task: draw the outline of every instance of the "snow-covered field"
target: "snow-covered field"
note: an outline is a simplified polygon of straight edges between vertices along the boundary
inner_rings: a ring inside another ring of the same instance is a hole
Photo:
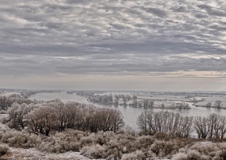
[[[225,108],[226,110],[226,96],[224,95],[211,95],[211,94],[207,96],[206,95],[200,96],[193,96],[189,98],[185,96],[181,95],[176,95],[156,94],[140,94],[142,95],[138,95],[138,99],[146,99],[153,100],[155,103],[156,104],[162,103],[171,104],[178,102],[187,102],[195,104],[196,106],[205,107],[207,103],[211,102],[213,107],[215,101],[219,100],[223,102],[222,108]],[[195,102],[196,101],[198,102]]]
[[[2,92],[1,94],[0,92],[0,96],[9,96],[15,94],[21,94],[18,92]]]
[[[2,159],[18,160],[90,160],[90,159],[83,156],[78,152],[68,152],[57,154],[53,153],[49,153],[41,152],[34,148],[26,149],[21,148],[17,148],[11,147],[10,150],[10,154],[5,155]]]

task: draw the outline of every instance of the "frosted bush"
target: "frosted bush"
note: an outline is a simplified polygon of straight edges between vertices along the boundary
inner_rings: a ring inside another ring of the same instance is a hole
[[[5,132],[1,138],[1,142],[9,144],[9,146],[17,147],[28,148],[34,147],[34,146],[36,142],[36,137],[38,137],[31,134],[32,135],[30,135],[24,132],[14,131],[7,131],[9,132]]]
[[[219,154],[220,157],[225,160],[226,158],[226,150],[224,149],[225,150],[221,150],[221,152]]]
[[[77,139],[79,140],[83,137],[85,136],[82,134],[77,134]]]
[[[219,157],[221,156],[217,155],[215,156],[210,160],[221,160],[223,159]]]
[[[186,147],[179,149],[179,153],[173,155],[173,159],[178,159],[180,160],[180,157],[182,157],[182,155],[187,155],[187,159],[190,160],[190,159],[205,160],[221,160],[225,158],[226,158],[226,143],[215,143],[208,141],[204,141],[202,142],[197,142],[192,145],[187,145]],[[182,158],[181,158],[182,160],[184,159]],[[186,159],[185,156],[184,158]]]
[[[145,155],[142,151],[138,150],[136,151],[131,153],[125,154],[124,153],[121,160],[142,160],[147,157]]]
[[[170,139],[168,134],[163,132],[158,132],[154,135],[154,139],[155,138],[159,140],[169,140]]]
[[[201,155],[198,151],[194,150],[189,150],[187,153],[188,159],[194,160],[192,159],[196,160],[200,160],[201,159]]]
[[[118,148],[119,149],[120,148],[121,149],[120,145],[118,141],[119,140],[114,137],[108,141],[107,144],[108,148],[110,149],[114,148]]]
[[[172,159],[177,160],[187,160],[188,158],[187,154],[183,153],[178,153],[174,155]]]
[[[82,137],[80,140],[80,142],[82,146],[90,145],[96,140],[92,137]]]
[[[150,146],[154,143],[154,139],[150,136],[141,136],[140,138],[139,136],[137,142],[139,146],[146,148]]]
[[[101,145],[106,144],[106,140],[102,135],[98,134],[97,136],[96,134],[95,143],[96,143]]]
[[[200,152],[200,153],[204,154],[208,154],[212,151],[217,150],[217,148],[215,148],[215,144],[211,142],[204,142],[206,143],[202,142],[197,142],[199,143],[196,143],[190,147],[191,151],[193,149]]]
[[[125,133],[129,135],[135,136],[136,134],[135,130],[129,126],[126,126],[124,130],[124,134]]]
[[[45,151],[49,152],[53,151],[52,147],[54,144],[54,142],[44,141],[43,141],[38,145],[37,144],[36,148],[41,151]]]
[[[179,146],[177,145],[176,141],[162,141],[156,140],[151,146],[150,148],[151,150],[152,151],[158,156],[162,157],[175,153],[179,150]]]
[[[98,144],[94,145],[88,146],[86,146],[81,149],[80,153],[85,156],[90,158],[94,158],[96,159],[100,158],[104,158],[105,147]]]
[[[206,155],[201,155],[200,160],[211,160],[212,158],[210,156]]]
[[[0,145],[0,158],[1,160],[1,156],[5,155],[6,154],[10,151],[8,146],[4,145]]]
[[[104,132],[104,136],[109,137],[115,136],[115,133],[111,131],[106,131],[108,132]]]
[[[71,145],[71,150],[77,152],[79,151],[81,146],[80,142],[71,142],[70,147]]]

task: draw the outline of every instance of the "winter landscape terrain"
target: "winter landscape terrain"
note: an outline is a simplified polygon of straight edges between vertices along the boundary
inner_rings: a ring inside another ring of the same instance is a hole
[[[226,160],[226,33],[226,0],[37,0],[1,0],[0,7],[0,159],[8,160],[87,160],[92,159],[117,160]]]
[[[198,93],[186,92],[188,93],[170,92],[121,92],[87,91],[38,91],[16,90],[14,92],[2,91],[0,96],[1,118],[0,133],[0,155],[2,159],[63,159],[67,160],[72,159],[78,160],[99,159],[122,159],[126,160],[145,159],[174,159],[178,160],[189,159],[224,159],[226,154],[226,142],[224,142],[224,136],[226,132],[226,119],[223,101],[221,107],[214,106],[217,101],[224,97],[225,93],[221,92]],[[204,101],[204,97],[211,97],[211,101],[208,99],[207,103],[211,102],[213,106],[200,106],[195,104]],[[159,101],[172,104],[168,106],[161,105],[158,107]],[[138,106],[131,105],[131,99],[140,103]],[[178,108],[181,104],[185,105],[187,102],[190,108]],[[124,102],[115,106],[115,99]],[[101,101],[95,102],[89,101],[94,97]],[[125,101],[114,97],[128,97]],[[59,96],[63,98],[61,102]],[[175,107],[168,107],[172,105]]]

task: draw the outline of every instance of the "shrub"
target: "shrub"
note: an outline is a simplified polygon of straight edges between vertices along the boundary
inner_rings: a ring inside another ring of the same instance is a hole
[[[82,137],[80,140],[82,146],[85,146],[90,145],[94,142],[94,138],[89,136],[90,137]]]
[[[106,149],[105,148],[105,147],[98,144],[94,144],[96,145],[87,146],[83,147],[80,152],[81,154],[89,158],[93,158],[96,159],[101,158],[105,158],[105,154],[104,153]]]
[[[97,134],[95,139],[95,143],[100,144],[98,145],[103,145],[107,143],[106,139],[102,136],[104,135]]]
[[[224,160],[226,159],[226,150],[222,150],[219,155],[220,158]]]
[[[145,154],[141,151],[139,150],[136,151],[131,153],[125,154],[122,156],[122,160],[142,160],[146,158]]]
[[[170,139],[168,134],[163,132],[158,132],[154,135],[154,139],[155,138],[159,140],[169,140]]]
[[[190,150],[187,152],[188,160],[201,160],[201,155],[198,151],[194,150]]]
[[[30,135],[24,132],[14,131],[9,131],[5,132],[1,138],[1,142],[9,144],[9,146],[15,147],[28,148],[34,147],[35,143],[36,145],[36,140],[37,136],[35,135],[30,134]]]
[[[153,137],[149,136],[141,136],[139,137],[138,137],[136,142],[137,146],[139,149],[144,148],[149,148],[154,142],[154,141]]]
[[[10,152],[8,151],[10,151],[8,146],[4,145],[0,145],[0,158],[6,154]]]
[[[172,159],[177,160],[187,160],[188,158],[187,154],[183,153],[180,153],[180,152],[176,154],[172,157]]]
[[[163,141],[157,140],[151,145],[151,149],[150,147],[151,151],[152,151],[158,156],[163,157],[174,153],[174,154],[179,150],[179,146],[177,145],[176,141]]]

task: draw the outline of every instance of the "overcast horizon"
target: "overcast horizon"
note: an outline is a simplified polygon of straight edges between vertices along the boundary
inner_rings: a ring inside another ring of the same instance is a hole
[[[18,0],[12,1],[2,0],[0,7],[0,88],[50,89],[93,90],[134,90],[157,91],[226,91],[226,0],[209,0],[189,1],[174,0],[168,1],[164,0],[160,1],[156,0],[151,1],[145,0],[62,0]]]

